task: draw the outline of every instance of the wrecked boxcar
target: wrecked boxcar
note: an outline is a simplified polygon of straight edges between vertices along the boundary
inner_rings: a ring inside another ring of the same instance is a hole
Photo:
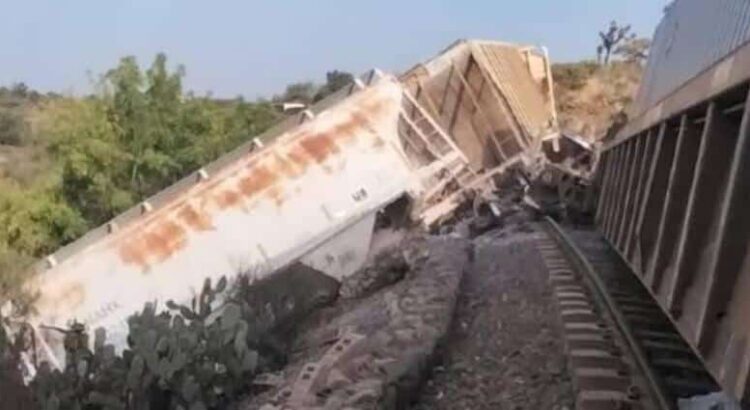
[[[463,157],[439,130],[421,138],[404,134],[412,125],[402,120],[405,104],[416,110],[397,80],[374,71],[371,75],[268,132],[279,136],[269,145],[261,148],[252,142],[232,152],[40,262],[36,278],[27,286],[39,295],[31,323],[35,325],[40,347],[51,361],[64,356],[61,333],[47,327],[65,327],[73,318],[92,328],[105,327],[113,343],[122,346],[127,333],[126,318],[149,301],[189,300],[208,278],[230,277],[252,270],[259,278],[296,260],[339,279],[355,271],[366,257],[376,213],[405,194],[417,196],[441,165],[463,161]],[[406,160],[402,142],[412,142],[438,146],[434,158],[418,163]]]
[[[401,80],[419,103],[437,120],[467,157],[469,169],[460,180],[458,189],[447,191],[433,190],[421,199],[430,204],[420,216],[427,226],[435,224],[458,207],[467,191],[494,191],[493,178],[515,165],[523,165],[526,169],[541,168],[543,163],[542,140],[559,137],[549,60],[545,50],[493,41],[462,40],[455,43],[433,58],[412,68],[401,76]]]
[[[597,226],[650,292],[726,393],[747,405],[750,401],[750,328],[747,317],[750,288],[750,236],[748,175],[750,156],[750,18],[750,2],[739,0],[708,2],[696,0],[679,0],[671,3],[655,33],[642,83],[630,111],[630,120],[613,138],[605,143],[599,180],[601,187],[596,220]]]
[[[182,303],[198,293],[206,278],[233,277],[250,271],[256,278],[265,277],[292,263],[302,263],[339,281],[358,270],[367,258],[376,218],[399,212],[426,226],[434,225],[465,201],[467,194],[494,190],[493,178],[518,163],[532,171],[544,165],[544,141],[559,138],[549,66],[544,50],[485,41],[459,41],[434,58],[397,78],[375,70],[319,103],[292,116],[259,138],[236,149],[38,263],[37,274],[27,287],[40,295],[32,319],[40,354],[60,368],[63,355],[63,334],[48,327],[64,327],[76,319],[91,328],[106,328],[111,341],[122,348],[127,334],[126,318],[148,302],[174,300]],[[257,141],[274,139],[265,148]]]

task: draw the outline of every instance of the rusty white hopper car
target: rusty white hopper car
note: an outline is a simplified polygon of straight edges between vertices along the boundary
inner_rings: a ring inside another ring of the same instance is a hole
[[[436,123],[413,131],[411,120],[404,121],[404,109],[421,110],[395,78],[374,72],[268,132],[263,139],[275,139],[264,148],[251,141],[43,260],[30,287],[39,294],[33,319],[42,353],[58,367],[63,356],[62,334],[46,327],[65,327],[74,319],[93,329],[103,327],[114,344],[123,347],[127,331],[126,318],[151,301],[188,301],[201,287],[206,278],[233,277],[248,270],[261,277],[297,260],[339,280],[358,269],[366,258],[377,212],[405,195],[418,195],[446,164],[459,168],[465,159]],[[428,160],[407,158],[403,145],[427,143],[434,147],[434,156]]]
[[[613,140],[606,143],[602,159],[597,225],[652,294],[725,391],[746,404],[750,403],[750,180],[750,3],[746,0],[677,0],[671,3],[655,33],[644,78],[631,110],[629,122]]]

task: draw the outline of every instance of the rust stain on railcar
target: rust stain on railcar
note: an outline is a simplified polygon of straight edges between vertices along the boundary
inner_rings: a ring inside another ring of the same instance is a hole
[[[306,154],[304,149],[298,146],[294,146],[288,151],[287,155],[291,161],[300,167],[303,173],[307,168],[310,161]]]
[[[275,184],[279,180],[279,175],[271,170],[267,166],[261,165],[254,168],[250,174],[242,178],[236,186],[239,192],[240,192],[246,197],[251,197],[258,193],[263,191]]]
[[[306,172],[313,162],[329,173],[333,171],[325,163],[331,158],[341,154],[343,145],[350,143],[363,131],[375,138],[374,147],[383,147],[385,143],[368,121],[368,116],[379,117],[387,107],[387,102],[380,99],[373,101],[371,97],[360,100],[358,106],[341,113],[341,119],[320,131],[299,130],[293,131],[277,143],[276,150],[263,152],[259,155],[250,153],[237,164],[233,164],[217,175],[218,180],[205,184],[199,191],[188,197],[181,197],[175,202],[156,211],[154,216],[142,222],[139,227],[130,230],[130,235],[116,242],[120,259],[126,264],[139,266],[145,273],[153,265],[164,261],[185,247],[188,242],[189,231],[204,231],[213,229],[212,213],[244,205],[249,200],[262,195],[280,208],[286,200],[285,189],[281,186],[283,181],[298,177]],[[192,198],[197,198],[201,204],[215,205],[203,207],[199,210],[186,203]]]
[[[186,205],[178,211],[178,217],[188,226],[197,231],[205,231],[214,229],[211,217],[207,213],[196,210],[194,206]]]
[[[214,198],[219,208],[219,209],[223,210],[229,208],[234,207],[242,201],[242,197],[240,192],[230,189],[219,192]]]
[[[300,144],[308,155],[312,157],[318,164],[324,163],[328,158],[341,152],[335,141],[331,137],[331,136],[324,133],[314,134],[300,141]]]
[[[168,218],[167,220],[161,221],[151,229],[146,230],[143,234],[139,235],[133,240],[129,241],[121,248],[120,255],[123,262],[130,264],[136,264],[146,271],[152,263],[160,263],[185,246],[187,242],[186,230],[183,226]]]
[[[296,164],[285,156],[275,151],[273,157],[276,162],[276,167],[280,173],[291,179],[296,178],[304,174],[306,167],[307,163],[303,166]]]

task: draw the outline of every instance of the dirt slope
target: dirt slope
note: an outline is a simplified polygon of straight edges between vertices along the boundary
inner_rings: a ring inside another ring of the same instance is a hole
[[[552,67],[555,84],[555,93],[561,127],[563,131],[580,135],[592,140],[601,139],[615,119],[622,114],[634,97],[641,79],[643,67],[632,63],[615,62],[608,66],[600,66],[593,62],[580,62],[568,64],[556,64]]]

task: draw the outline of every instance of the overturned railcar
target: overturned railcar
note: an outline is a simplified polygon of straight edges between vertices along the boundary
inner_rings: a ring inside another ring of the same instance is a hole
[[[416,133],[404,110],[422,110],[394,77],[374,71],[325,100],[278,125],[260,138],[274,141],[266,146],[251,141],[231,152],[39,262],[35,268],[38,274],[26,286],[38,295],[30,321],[36,333],[38,356],[60,368],[64,356],[63,334],[54,328],[64,328],[74,320],[83,323],[91,329],[104,328],[115,347],[124,347],[128,329],[126,319],[148,302],[187,301],[200,291],[204,280],[249,273],[260,279],[293,262],[300,262],[340,281],[360,267],[367,256],[377,213],[406,195],[416,197],[431,184],[453,176],[442,172],[449,165],[460,170],[465,158],[436,123],[428,134]],[[434,147],[432,158],[409,158],[403,146],[425,144]]]
[[[423,201],[434,206],[427,206],[421,218],[428,226],[461,203],[461,193],[482,184],[516,164],[524,164],[528,169],[543,158],[542,141],[559,136],[549,60],[545,49],[486,40],[459,40],[432,58],[415,66],[400,76],[400,80],[419,105],[444,129],[467,159],[468,167],[458,175],[459,188],[450,195],[440,195],[438,187],[423,197]],[[415,123],[421,123],[421,118],[407,111]]]
[[[148,302],[187,301],[200,290],[205,278],[231,277],[250,272],[257,278],[269,277],[285,266],[299,262],[339,281],[359,269],[367,259],[377,216],[388,218],[389,212],[410,213],[414,221],[429,225],[452,212],[464,199],[464,193],[516,162],[532,162],[542,151],[542,141],[556,130],[548,62],[544,53],[530,48],[485,41],[460,41],[435,58],[398,78],[375,70],[326,99],[284,121],[259,138],[271,142],[266,146],[250,141],[37,263],[37,275],[26,285],[39,296],[30,322],[35,330],[39,356],[59,368],[64,357],[63,334],[56,330],[78,320],[90,328],[106,328],[109,340],[119,347],[125,346],[128,317]]]
[[[630,121],[605,147],[599,172],[600,190],[596,220],[598,227],[640,278],[726,391],[745,403],[750,402],[750,184],[750,106],[748,102],[750,68],[750,2],[743,0],[704,1],[700,0],[676,0],[665,11],[664,18],[656,30],[644,79],[630,113]]]

